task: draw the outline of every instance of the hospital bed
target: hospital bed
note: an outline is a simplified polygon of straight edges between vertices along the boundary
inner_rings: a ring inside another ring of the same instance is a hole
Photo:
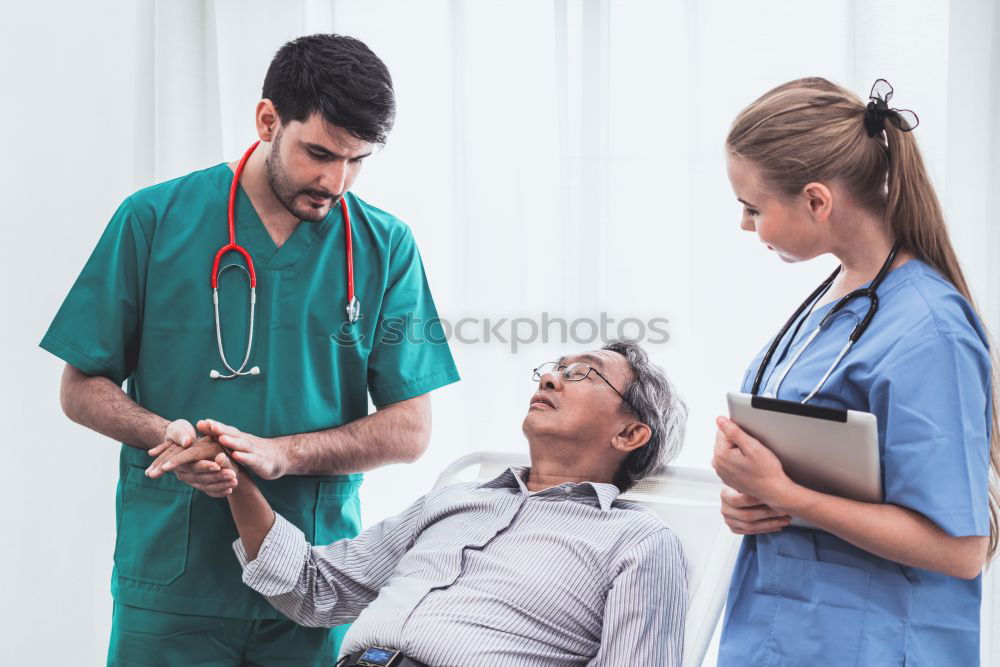
[[[722,520],[719,510],[722,485],[718,478],[709,470],[668,465],[661,473],[642,480],[620,498],[641,504],[657,514],[681,540],[688,563],[689,596],[686,619],[683,667],[697,667],[701,665],[709,646],[723,608],[731,572],[740,543],[739,536],[732,534]],[[488,481],[511,465],[529,465],[528,454],[494,452],[476,452],[461,457],[448,466],[437,479],[435,488],[454,483],[477,480]]]

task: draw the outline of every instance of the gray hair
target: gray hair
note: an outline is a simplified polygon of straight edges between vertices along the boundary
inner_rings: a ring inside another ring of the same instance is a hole
[[[602,348],[625,356],[632,374],[632,379],[623,392],[626,401],[622,405],[621,412],[634,414],[638,420],[650,428],[651,436],[645,445],[628,454],[615,477],[615,484],[624,492],[641,480],[676,458],[683,444],[688,412],[688,408],[662,369],[650,361],[644,349],[632,339],[617,338],[608,341]]]

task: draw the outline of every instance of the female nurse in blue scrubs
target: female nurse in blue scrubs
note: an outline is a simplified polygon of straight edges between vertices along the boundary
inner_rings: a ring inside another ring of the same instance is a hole
[[[769,449],[721,416],[712,464],[728,487],[723,494],[723,516],[732,530],[745,536],[731,582],[720,648],[719,666],[772,665],[979,665],[981,569],[996,549],[996,506],[990,502],[989,471],[998,462],[995,376],[986,335],[948,235],[942,212],[914,139],[915,115],[888,107],[889,86],[880,80],[868,102],[821,78],[808,78],[787,83],[764,94],[738,115],[727,138],[728,174],[743,211],[742,224],[787,263],[832,253],[842,265],[831,285],[798,317],[763,370],[759,393],[799,403],[810,396],[870,307],[867,298],[853,300],[828,321],[799,357],[796,353],[842,296],[871,284],[885,264],[887,272],[876,288],[879,308],[866,331],[807,402],[812,405],[871,412],[877,416],[885,504],[865,503],[818,493],[790,481]],[[769,343],[749,366],[741,390],[750,393]],[[788,526],[789,516],[803,517],[820,530]]]

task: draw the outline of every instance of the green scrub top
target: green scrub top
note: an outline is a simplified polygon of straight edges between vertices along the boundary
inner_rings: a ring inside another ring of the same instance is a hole
[[[169,420],[212,418],[262,437],[317,431],[351,422],[368,414],[368,393],[377,407],[411,398],[459,380],[411,232],[400,220],[348,193],[346,197],[352,220],[355,286],[363,317],[347,325],[344,222],[338,205],[319,223],[301,222],[280,249],[275,245],[242,188],[237,189],[236,239],[252,256],[258,280],[253,345],[247,369],[259,365],[261,374],[227,380],[209,378],[212,368],[226,373],[217,350],[210,276],[215,252],[229,241],[226,213],[233,173],[225,163],[138,191],[120,205],[40,345],[85,373],[127,383],[127,394],[140,405]],[[143,475],[151,460],[146,451],[122,443],[116,504],[117,533],[111,591],[120,604],[177,613],[242,618],[283,618],[273,607],[241,581],[241,571],[230,545],[238,536],[225,499],[214,499],[167,475],[155,481]],[[288,477],[257,483],[273,507],[319,545],[358,534],[360,527],[358,492],[362,474]],[[238,367],[246,351],[250,311],[247,275],[234,268],[221,275],[219,293],[223,341],[229,364]],[[244,262],[237,253],[228,253],[219,266]]]

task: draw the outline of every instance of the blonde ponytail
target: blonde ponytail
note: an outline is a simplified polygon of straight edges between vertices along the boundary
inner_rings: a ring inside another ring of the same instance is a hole
[[[885,216],[895,237],[902,245],[929,264],[950,281],[970,304],[982,322],[982,316],[974,301],[949,236],[940,204],[928,176],[915,140],[909,132],[903,132],[890,123],[885,123],[885,132],[889,154],[888,190]],[[990,461],[990,532],[988,559],[995,557],[998,549],[1000,497],[997,481],[1000,477],[1000,416],[998,412],[998,395],[1000,391],[1000,356],[992,339],[989,339],[992,367],[991,378],[991,399],[992,411]]]

